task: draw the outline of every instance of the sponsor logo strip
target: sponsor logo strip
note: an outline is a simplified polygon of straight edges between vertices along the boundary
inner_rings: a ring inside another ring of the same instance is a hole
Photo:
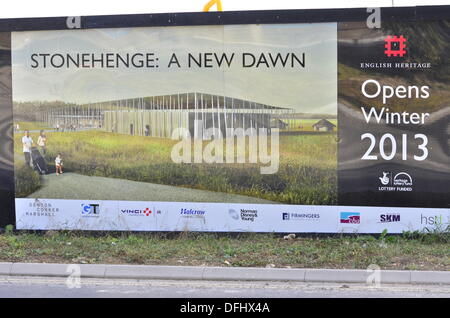
[[[245,231],[264,232],[299,233],[303,232],[330,233],[350,232],[355,233],[380,233],[385,229],[390,233],[439,228],[444,228],[449,225],[450,209],[377,207],[313,206],[261,205],[249,204],[203,203],[160,202],[106,201],[94,201],[17,198],[16,203],[16,224],[18,229],[46,230],[50,229],[97,230],[174,231],[187,231],[238,232]]]

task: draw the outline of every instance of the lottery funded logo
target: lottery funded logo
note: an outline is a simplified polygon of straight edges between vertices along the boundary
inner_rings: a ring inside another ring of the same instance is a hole
[[[413,187],[413,179],[408,173],[404,172],[400,172],[395,174],[389,171],[383,171],[381,176],[378,177],[380,184],[377,191],[390,191],[409,192],[413,190],[412,185]]]

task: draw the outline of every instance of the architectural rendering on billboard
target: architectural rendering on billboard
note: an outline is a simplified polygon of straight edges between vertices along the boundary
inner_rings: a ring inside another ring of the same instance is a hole
[[[369,28],[366,20],[274,23],[255,24],[250,18],[246,23],[211,25],[155,26],[137,25],[67,30],[15,31],[10,33],[10,78],[4,77],[1,81],[11,83],[10,100],[13,116],[10,125],[14,127],[14,166],[16,227],[22,229],[56,229],[178,231],[337,232],[379,233],[386,229],[395,232],[447,227],[450,210],[450,168],[449,21],[438,19],[417,21],[413,18],[385,21],[380,28]]]

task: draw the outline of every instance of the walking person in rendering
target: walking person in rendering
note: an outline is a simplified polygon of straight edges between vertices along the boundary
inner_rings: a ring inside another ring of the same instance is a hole
[[[25,134],[22,138],[23,150],[26,165],[30,167],[31,161],[31,148],[33,144],[33,142],[32,138],[31,138],[28,130],[25,130]]]
[[[38,139],[37,143],[40,148],[43,155],[45,156],[46,152],[46,148],[47,138],[44,132],[44,130],[41,130]]]
[[[58,154],[55,160],[56,174],[57,175],[61,174],[63,173],[62,168],[63,164],[62,159],[60,154]]]

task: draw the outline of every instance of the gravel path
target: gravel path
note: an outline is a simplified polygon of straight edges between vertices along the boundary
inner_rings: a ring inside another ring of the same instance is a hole
[[[270,204],[275,202],[247,196],[193,189],[164,185],[118,179],[113,178],[85,176],[73,173],[64,173],[58,176],[54,173],[43,176],[43,187],[27,197],[34,198],[65,199],[117,200],[142,201],[160,201],[183,202],[213,202],[236,203],[261,203]]]

